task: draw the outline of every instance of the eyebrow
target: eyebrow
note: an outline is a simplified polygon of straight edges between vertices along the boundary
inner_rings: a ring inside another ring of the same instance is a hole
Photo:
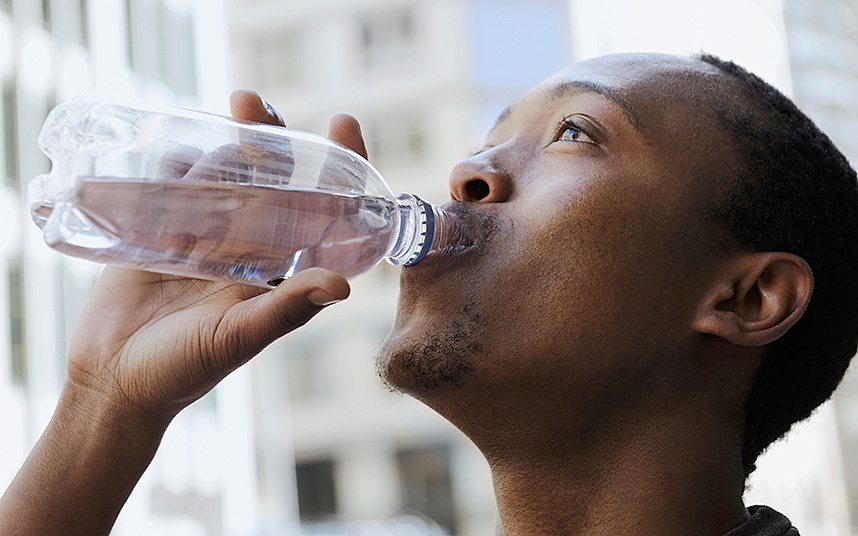
[[[600,83],[584,80],[570,80],[562,83],[551,90],[549,96],[552,100],[556,100],[570,97],[579,93],[588,92],[599,94],[616,105],[623,113],[635,129],[641,130],[643,125],[639,117],[634,108],[629,101],[614,88]]]
[[[609,86],[591,81],[579,80],[566,81],[551,89],[549,93],[549,99],[554,100],[569,98],[577,94],[586,92],[595,93],[604,97],[616,105],[635,129],[640,131],[643,127],[641,120],[631,103],[615,89]],[[509,106],[501,112],[489,133],[493,131],[511,115],[513,106]]]
[[[494,124],[489,131],[490,134],[493,131],[512,114],[512,105],[509,105],[500,113]]]

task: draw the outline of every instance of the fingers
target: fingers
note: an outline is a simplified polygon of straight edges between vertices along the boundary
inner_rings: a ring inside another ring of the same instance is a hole
[[[266,101],[255,91],[242,89],[234,91],[230,97],[230,107],[232,115],[239,119],[282,126],[287,126],[282,116],[271,104]],[[332,140],[351,149],[365,158],[369,158],[359,123],[356,118],[348,114],[340,113],[331,118],[328,137]]]
[[[365,158],[368,158],[366,146],[362,134],[360,124],[356,118],[348,114],[340,113],[331,118],[329,129],[329,138],[334,141],[353,150]]]
[[[284,119],[276,110],[255,91],[242,89],[233,91],[230,97],[230,104],[231,114],[238,119],[280,126],[286,126]]]
[[[239,130],[239,144],[229,149],[235,156],[231,157],[233,167],[244,181],[254,184],[288,184],[294,170],[294,158],[289,140],[274,138],[248,130]],[[235,90],[230,97],[231,114],[238,119],[285,127],[286,123],[281,115],[254,90]],[[214,166],[223,166],[215,158]]]
[[[303,325],[324,308],[347,298],[350,293],[350,287],[345,278],[334,272],[319,268],[312,268],[300,272],[282,283],[273,290],[235,305],[230,312],[230,319],[225,318],[223,338],[228,346],[223,350],[226,355],[254,355],[277,339]],[[230,340],[239,347],[230,349]],[[233,363],[234,368],[243,363]]]
[[[157,177],[163,179],[179,179],[185,176],[194,164],[204,153],[198,148],[186,145],[178,145],[176,148],[164,154],[158,163]]]
[[[286,126],[285,121],[280,113],[269,103],[262,98],[256,91],[241,89],[233,92],[230,97],[230,107],[232,115],[238,119],[282,126]],[[356,118],[348,114],[340,113],[331,118],[328,138],[349,148],[364,157],[368,157],[366,146],[362,134],[360,125]]]

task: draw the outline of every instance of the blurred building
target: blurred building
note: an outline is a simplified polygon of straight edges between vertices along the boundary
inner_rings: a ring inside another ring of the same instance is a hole
[[[361,119],[372,159],[397,191],[415,191],[434,201],[444,201],[449,172],[480,140],[501,110],[533,84],[575,59],[634,49],[691,52],[702,47],[743,63],[792,95],[855,162],[858,158],[855,95],[858,91],[858,18],[855,0],[725,0],[720,3],[545,0],[0,0],[0,144],[0,408],[0,484],[4,489],[50,417],[63,376],[66,343],[98,268],[49,251],[27,216],[22,192],[26,180],[49,169],[34,140],[49,107],[90,88],[109,94],[131,94],[225,113],[232,64],[234,84],[257,89],[278,107],[294,127],[324,133],[330,115],[345,110]],[[277,344],[180,415],[167,434],[158,455],[121,514],[114,534],[252,535],[333,534],[450,534],[478,536],[494,533],[496,514],[489,473],[481,456],[459,432],[420,403],[385,391],[376,377],[372,357],[393,321],[398,271],[383,264],[353,283],[353,297]],[[783,509],[805,533],[841,536],[858,526],[858,461],[847,455],[858,446],[858,374],[854,368],[837,398],[763,458],[747,498]]]
[[[447,182],[453,165],[477,148],[502,109],[534,84],[571,61],[566,0],[441,0],[430,2],[411,0],[234,0],[229,6],[235,83],[258,90],[280,110],[292,127],[325,133],[330,115],[345,111],[360,118],[371,158],[396,191],[414,191],[438,203],[448,199]],[[403,512],[431,518],[450,534],[481,536],[493,533],[498,519],[488,469],[480,454],[457,430],[418,402],[383,390],[375,373],[373,355],[392,324],[396,303],[398,271],[384,264],[353,283],[353,295],[271,349],[253,365],[261,501],[271,527],[277,527],[291,494],[289,446],[293,444],[300,516],[307,528],[316,520],[353,520],[391,517]]]
[[[852,164],[853,168],[858,168],[858,104],[855,97],[858,93],[858,0],[831,0],[824,3],[825,9],[819,9],[820,4],[809,0],[785,0],[784,5],[784,16],[794,95],[797,103],[831,138]],[[810,486],[800,491],[791,485],[797,506],[825,520],[832,517],[832,507],[848,511],[852,534],[858,534],[858,458],[855,454],[858,450],[858,360],[855,360],[833,399],[830,420],[832,446],[823,446],[820,451],[830,455],[829,470],[837,473],[827,479],[841,478],[847,493],[840,497],[824,498],[815,502],[807,499],[814,496],[823,497],[832,495],[824,490],[815,490]],[[823,410],[819,416],[825,418]]]
[[[64,377],[66,343],[98,270],[96,265],[64,257],[48,249],[27,214],[24,196],[26,180],[49,170],[49,163],[36,146],[37,133],[47,112],[55,104],[92,89],[108,95],[132,95],[225,112],[227,103],[227,44],[222,0],[0,0],[0,76],[2,80],[2,105],[0,109],[0,359],[0,425],[0,487],[4,490],[49,419]],[[252,463],[242,465],[241,459],[253,459],[250,442],[233,439],[244,437],[244,417],[235,418],[223,407],[250,409],[249,397],[242,397],[241,377],[224,391],[199,403],[168,432],[164,446],[120,517],[114,533],[120,535],[179,534],[219,534],[236,527],[235,534],[254,523],[255,510],[244,505],[255,489],[242,475],[252,475]]]

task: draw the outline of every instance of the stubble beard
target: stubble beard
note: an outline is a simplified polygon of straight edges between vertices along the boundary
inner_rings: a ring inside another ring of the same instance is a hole
[[[451,387],[459,388],[465,385],[475,373],[474,358],[484,352],[485,346],[481,340],[484,333],[484,320],[477,310],[475,302],[470,302],[462,308],[458,317],[443,327],[431,323],[424,338],[406,338],[394,348],[390,349],[383,345],[375,360],[377,372],[385,388],[393,392],[403,392],[419,396],[422,393],[428,393]]]
[[[421,393],[432,393],[445,388],[461,388],[476,375],[475,363],[485,351],[486,324],[476,301],[468,301],[449,322],[430,323],[423,336],[404,338],[391,345],[383,344],[375,360],[377,372],[384,386],[392,392],[405,392],[420,398]],[[479,262],[480,256],[490,249],[501,227],[499,218],[490,211],[478,211],[468,204],[459,202],[448,205],[446,209],[468,230],[468,234],[482,253],[470,262]]]

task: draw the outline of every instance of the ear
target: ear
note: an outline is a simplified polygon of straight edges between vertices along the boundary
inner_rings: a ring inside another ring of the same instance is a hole
[[[717,336],[740,346],[762,346],[774,341],[786,333],[803,315],[809,303],[813,290],[813,274],[807,262],[793,254],[778,252],[752,252],[733,258],[718,269],[695,314],[693,325],[696,332]]]

